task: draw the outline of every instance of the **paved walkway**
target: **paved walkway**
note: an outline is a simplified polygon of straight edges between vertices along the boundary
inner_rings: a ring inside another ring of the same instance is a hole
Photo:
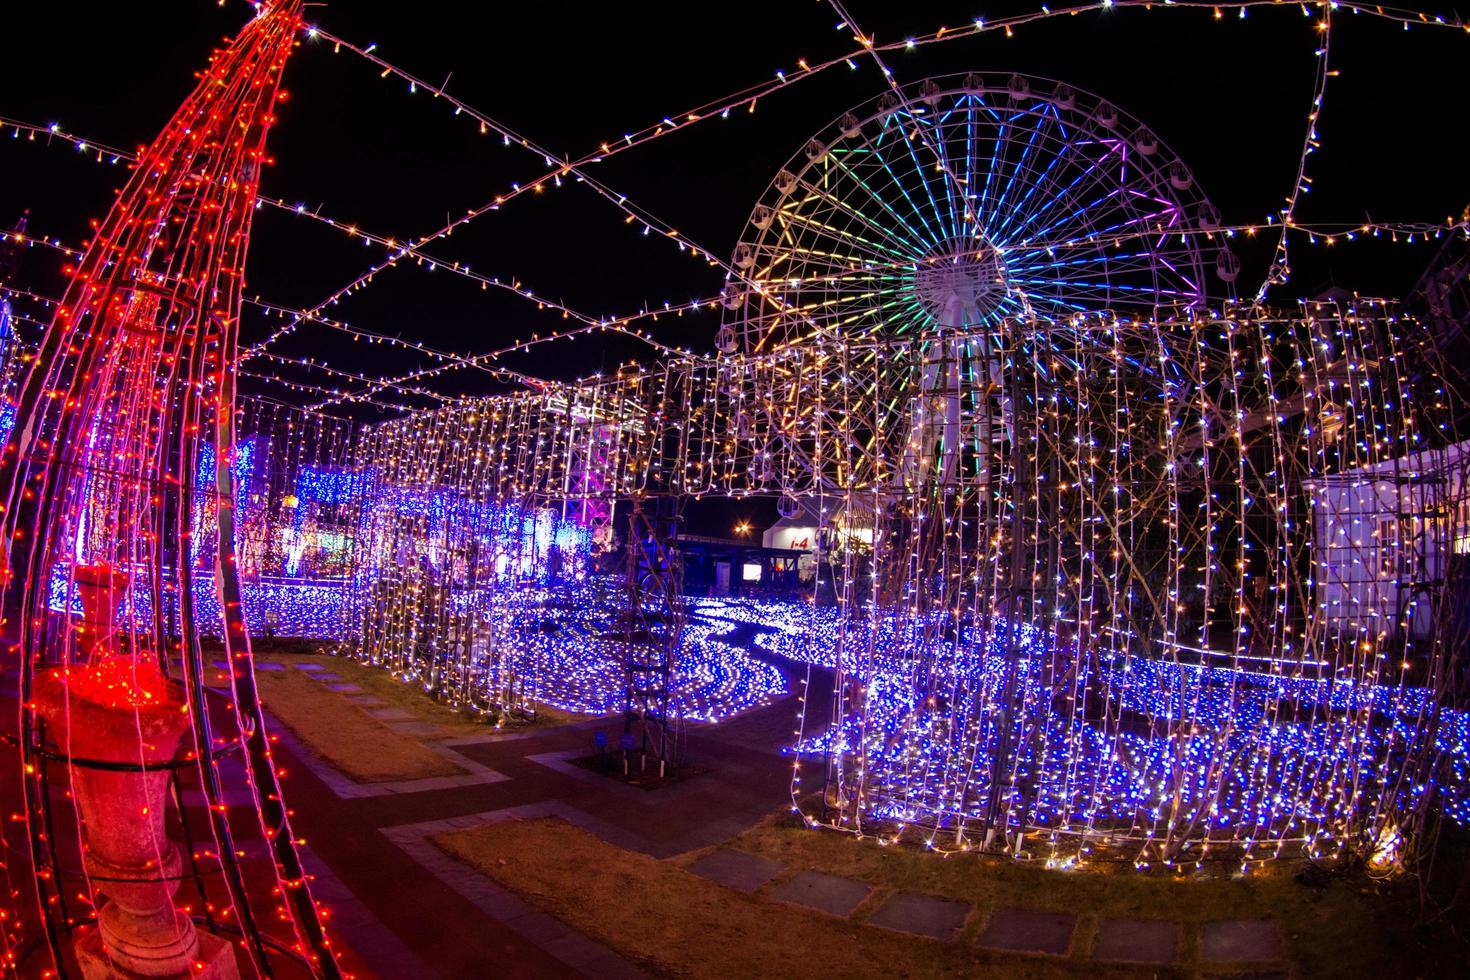
[[[561,817],[615,846],[663,858],[727,843],[789,801],[789,768],[778,751],[792,736],[795,696],[720,725],[689,727],[683,749],[706,770],[676,785],[647,792],[574,766],[570,760],[593,751],[596,730],[618,735],[618,720],[601,718],[550,729],[424,742],[464,770],[463,775],[388,783],[358,784],[320,760],[279,724],[278,760],[289,773],[285,785],[317,896],[330,909],[332,934],[349,949],[347,965],[359,976],[456,980],[473,976],[637,978],[645,974],[618,954],[535,908],[432,845],[431,835],[517,818]],[[1053,958],[1138,966],[1138,974],[1288,976],[1282,935],[1270,921],[1229,921],[1187,926],[1177,923],[986,908],[915,892],[875,892],[867,883],[785,866],[779,861],[717,846],[687,867],[693,873],[770,902],[775,916],[782,902],[803,906],[868,929],[885,929],[944,942],[965,942],[1023,960]],[[292,667],[319,679],[324,697],[354,698],[365,711],[379,709],[331,670],[332,660]],[[806,704],[816,711],[829,702],[830,676],[817,673]],[[382,718],[416,738],[418,720]],[[243,772],[225,772],[227,785],[244,786]],[[186,793],[185,803],[195,815],[202,799]],[[221,765],[238,768],[240,761],[228,756]]]
[[[517,816],[561,815],[617,846],[664,858],[729,841],[789,801],[789,767],[779,756],[779,743],[759,740],[757,734],[780,729],[789,740],[794,701],[789,698],[722,725],[689,727],[684,737],[684,750],[706,770],[676,785],[650,791],[632,787],[573,765],[570,760],[594,752],[594,731],[603,729],[615,744],[620,720],[596,719],[550,729],[426,743],[468,771],[468,775],[376,784],[356,783],[317,758],[283,727],[278,751],[291,775],[284,788],[296,814],[294,827],[308,842],[313,856],[335,873],[322,897],[335,909],[334,921],[342,937],[368,968],[385,977],[478,977],[493,963],[496,974],[511,977],[642,976],[636,967],[554,919],[530,909],[486,878],[445,856],[425,838],[433,834]],[[308,671],[329,687],[337,682],[325,672]]]
[[[507,976],[639,977],[645,974],[613,951],[527,904],[474,870],[446,856],[428,839],[435,834],[508,820],[556,815],[615,846],[663,858],[726,843],[789,801],[789,770],[778,749],[790,739],[795,701],[788,699],[718,726],[690,726],[685,751],[707,771],[678,784],[648,792],[574,766],[572,759],[592,752],[595,730],[616,734],[617,720],[599,719],[543,730],[427,743],[465,770],[467,775],[367,785],[355,783],[315,758],[288,733],[282,733],[282,750],[300,762],[288,788],[299,828],[311,843],[313,857],[338,872],[322,889],[342,938],[367,965],[384,977],[468,977],[482,975],[488,963]],[[1019,958],[1059,958],[1138,966],[1139,976],[1241,974],[1257,978],[1289,976],[1280,929],[1269,921],[1232,920],[1194,926],[1171,922],[986,908],[915,892],[877,893],[866,883],[811,871],[793,871],[777,861],[722,846],[689,865],[690,872],[772,902],[799,905],[861,925],[950,942],[962,941]],[[831,680],[818,675],[807,704],[825,705]],[[327,687],[340,686],[333,675],[308,668]]]

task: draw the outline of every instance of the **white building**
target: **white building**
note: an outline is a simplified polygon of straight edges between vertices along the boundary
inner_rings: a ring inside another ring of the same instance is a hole
[[[1448,564],[1454,555],[1470,556],[1470,444],[1470,440],[1440,450],[1428,451],[1312,481],[1314,533],[1314,580],[1324,626],[1332,632],[1381,639],[1429,636],[1434,629],[1435,597],[1444,591]]]
[[[762,541],[763,547],[814,552],[823,544],[828,549],[833,548],[839,539],[871,546],[874,540],[873,519],[851,521],[845,509],[837,499],[823,501],[817,498],[803,500],[800,510],[792,516],[780,519],[764,531]],[[823,527],[827,528],[828,540],[824,543],[819,540]]]

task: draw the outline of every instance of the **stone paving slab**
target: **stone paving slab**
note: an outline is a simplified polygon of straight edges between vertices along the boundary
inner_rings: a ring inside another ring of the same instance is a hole
[[[784,863],[744,852],[726,848],[713,852],[692,863],[687,869],[694,874],[720,884],[746,892],[752,892],[776,877],[785,869]]]
[[[379,696],[371,694],[362,694],[349,696],[345,699],[354,704],[365,707],[372,707],[385,705],[387,702]]]
[[[347,694],[362,693],[363,689],[356,683],[330,683],[326,686],[329,691]]]
[[[1099,921],[1098,932],[1093,944],[1092,955],[1094,959],[1121,962],[1150,963],[1171,963],[1178,960],[1182,931],[1178,923],[1154,920],[1104,918]]]
[[[409,711],[396,707],[369,710],[369,715],[381,721],[405,721],[416,720],[414,715]]]
[[[330,903],[332,908],[332,931],[380,976],[413,977],[417,980],[440,980],[441,974],[431,968],[393,932],[389,930],[308,846],[302,845],[299,850],[304,867],[312,877],[311,889],[313,897]]]
[[[318,680],[327,683],[336,683],[342,680],[340,675],[333,672],[324,671],[314,672],[311,675]]]
[[[297,662],[292,665],[297,669],[310,672],[324,671],[326,669],[323,665],[309,662]]]
[[[1278,924],[1270,920],[1224,920],[1204,923],[1201,929],[1200,957],[1207,962],[1249,962],[1271,961],[1283,958],[1284,952],[1283,938]]]
[[[870,924],[902,932],[944,940],[950,940],[964,924],[972,908],[967,903],[911,892],[898,892],[892,896],[866,921]]]
[[[1062,956],[1068,953],[1076,924],[1076,917],[1068,914],[1046,913],[1015,909],[1001,909],[992,913],[978,942],[981,946],[992,949],[1026,952]]]
[[[872,888],[864,883],[840,877],[812,871],[803,871],[791,879],[775,886],[767,893],[770,897],[840,917],[847,917],[869,894]]]
[[[254,665],[256,670],[267,671],[282,671],[286,669],[286,665],[277,663],[257,662]]]

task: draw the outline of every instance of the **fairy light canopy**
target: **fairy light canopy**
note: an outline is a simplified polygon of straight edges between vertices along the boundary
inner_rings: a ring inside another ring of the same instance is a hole
[[[923,829],[931,846],[998,846],[1066,861],[1121,841],[1138,864],[1198,865],[1212,846],[1252,861],[1298,845],[1312,855],[1378,841],[1406,813],[1423,820],[1448,765],[1463,773],[1462,717],[1429,686],[1453,638],[1415,630],[1445,591],[1384,598],[1408,564],[1438,553],[1332,482],[1379,479],[1457,439],[1463,393],[1391,302],[1303,299],[1348,273],[1363,291],[1402,292],[1444,236],[1463,235],[1461,188],[1397,168],[1411,139],[1448,162],[1432,100],[1410,101],[1394,116],[1403,138],[1365,155],[1352,127],[1380,117],[1352,70],[1382,79],[1392,60],[1443,73],[1469,42],[1460,26],[1393,10],[1342,5],[1103,3],[933,18],[906,34],[908,11],[817,5],[695,25],[602,12],[549,28],[526,10],[489,12],[485,31],[526,39],[522,61],[479,58],[484,32],[427,27],[424,12],[333,11],[295,33],[300,75],[289,78],[262,186],[238,329],[237,369],[195,354],[204,375],[302,408],[318,440],[332,415],[396,419],[331,455],[356,476],[341,483],[302,450],[291,486],[315,504],[361,508],[348,608],[355,654],[413,677],[451,678],[465,706],[520,708],[537,673],[614,678],[618,653],[583,641],[516,642],[541,620],[563,533],[581,587],[589,505],[642,496],[768,496],[793,515],[808,501],[872,525],[864,547],[821,545],[831,603],[802,629],[758,608],[788,660],[834,673],[830,728],[798,732],[794,752],[819,761],[822,804],[807,819],[854,831]],[[21,323],[56,320],[57,266],[97,261],[60,198],[37,201],[23,237],[32,268],[5,287]],[[0,135],[71,148],[78,182],[109,162],[157,161],[118,129],[128,105],[62,125],[45,106],[18,104]],[[703,652],[672,701],[712,719],[720,697],[755,705],[785,690],[783,676],[721,648],[706,622],[690,629]],[[300,569],[309,517],[301,498],[279,513],[281,553],[230,528],[251,506],[226,494],[205,507],[221,552]],[[214,448],[217,490],[235,491],[249,470],[223,419]],[[147,397],[147,337],[110,382]],[[1338,548],[1378,572],[1348,583],[1321,559]],[[538,88],[523,79],[543,44],[563,67]],[[607,697],[547,687],[565,708],[606,708]],[[129,292],[128,322],[158,318],[142,286]],[[1187,68],[1228,56],[1235,70],[1195,80]],[[32,204],[38,183],[23,176],[0,190]],[[1342,594],[1381,613],[1373,622],[1342,612]],[[1425,529],[1447,501],[1414,496]],[[1181,17],[1200,28],[1187,53],[1178,44]],[[106,540],[96,521],[55,531]],[[249,606],[222,596],[234,630]],[[177,472],[190,475],[205,450],[192,445]],[[792,799],[815,787],[798,764]]]
[[[1258,225],[1263,233],[1234,243],[1249,292],[1266,276],[1274,243],[1264,227],[1292,186],[1319,61],[1319,18],[1290,5],[1235,8],[1217,21],[1213,7],[1164,11],[1096,3],[1073,16],[1018,4],[983,12],[940,6],[915,15],[878,5],[849,7],[853,25],[824,5],[772,5],[735,18],[683,21],[652,12],[583,12],[578,23],[550,29],[534,11],[465,12],[356,8],[323,15],[317,36],[304,36],[279,139],[290,148],[268,172],[264,191],[282,205],[262,207],[249,290],[268,304],[244,309],[243,338],[248,345],[296,324],[248,365],[243,383],[296,403],[321,404],[331,392],[358,393],[328,410],[371,413],[436,405],[438,396],[515,389],[519,381],[488,367],[570,378],[661,355],[659,348],[605,328],[611,320],[644,314],[626,325],[676,349],[713,350],[730,251],[770,178],[825,120],[886,90],[881,72],[854,37],[870,34],[901,83],[982,70],[1061,79],[1144,119],[1209,192],[1227,225]],[[1412,28],[1343,8],[1332,41],[1331,87],[1299,219],[1339,220],[1348,232],[1363,218],[1441,221],[1457,207],[1454,191],[1414,177],[1402,155],[1331,152],[1334,131],[1358,145],[1415,144],[1426,158],[1451,158],[1452,141],[1426,99],[1407,102],[1385,117],[1369,78],[1411,65],[1425,91],[1448,90],[1456,31],[1427,24]],[[158,34],[113,10],[97,12],[97,36],[123,40],[105,45],[49,22],[52,12],[35,10],[33,36],[81,45],[63,78],[17,94],[10,116],[127,150],[143,138],[137,107],[151,89],[121,91],[100,84],[132,46]],[[1310,295],[1338,280],[1370,293],[1393,295],[1418,272],[1425,255],[1371,245],[1311,246],[1303,234],[1293,261],[1307,263],[1281,295]],[[54,154],[17,153],[0,201],[34,207],[33,231],[80,242],[76,193],[48,198]],[[1191,23],[1191,55],[1232,70],[1160,86],[1162,61]],[[229,6],[167,21],[178,38],[211,39],[231,24]],[[106,202],[106,182],[87,153],[62,164],[68,187],[94,190],[92,211]],[[143,80],[167,105],[169,77],[187,77],[186,42],[156,54],[180,62]],[[489,31],[520,39],[518,59],[481,59],[474,39]],[[588,332],[577,342],[516,352],[515,344],[578,327],[580,315]],[[33,73],[57,53],[44,39],[17,52],[20,74]],[[435,372],[394,386],[371,387],[390,348],[399,359],[388,376]],[[43,295],[55,261],[35,259],[27,275]],[[576,71],[538,71],[538,85],[523,85],[527,64],[576,64]],[[612,198],[559,168],[580,161]],[[1375,202],[1354,199],[1371,157]],[[395,259],[401,248],[455,222],[459,227]],[[713,58],[696,39],[719,35],[721,54]],[[397,346],[368,334],[404,339],[438,353]],[[503,352],[466,366],[446,357]],[[622,196],[647,214],[632,216],[614,203]],[[299,310],[334,322],[298,321]]]

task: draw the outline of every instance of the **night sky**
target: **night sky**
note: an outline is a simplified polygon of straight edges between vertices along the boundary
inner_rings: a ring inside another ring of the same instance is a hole
[[[377,54],[449,91],[556,152],[579,156],[601,143],[746,87],[847,52],[853,44],[830,5],[812,0],[751,0],[738,4],[586,3],[483,4],[340,2],[308,5],[307,20],[358,44],[377,43]],[[901,82],[971,70],[1022,71],[1093,91],[1145,122],[1189,165],[1228,223],[1263,222],[1289,192],[1306,127],[1318,34],[1299,6],[1289,5],[1215,19],[1209,10],[1112,11],[1057,18],[1004,35],[973,36],[885,56]],[[540,157],[480,134],[472,120],[323,41],[305,41],[289,66],[265,192],[398,239],[419,235],[547,170]],[[1470,38],[1458,30],[1413,29],[1342,11],[1334,27],[1330,81],[1300,221],[1442,220],[1463,210]],[[152,138],[188,91],[210,48],[249,18],[247,3],[157,0],[149,3],[5,4],[0,16],[0,114],[130,149]],[[593,166],[592,174],[717,255],[729,256],[755,203],[780,165],[831,120],[885,88],[875,64],[859,58],[857,71],[842,66],[793,82],[746,112],[711,121]],[[525,285],[591,315],[606,315],[717,294],[724,276],[656,236],[639,236],[611,205],[575,182],[553,192],[517,200],[426,249]],[[470,354],[567,326],[560,316],[446,273],[404,263],[330,311],[355,325]],[[94,163],[68,147],[12,142],[0,137],[0,226],[30,208],[30,232],[79,243],[127,172]],[[291,307],[310,307],[363,272],[383,252],[314,222],[266,208],[257,217],[249,262],[249,293]],[[1436,246],[1378,243],[1297,250],[1293,281],[1273,297],[1310,296],[1332,286],[1401,297],[1433,256]],[[1037,4],[873,2],[847,4],[858,25],[881,41],[1035,9]],[[511,357],[505,364],[541,377],[571,378],[652,353],[638,343],[601,334]],[[420,363],[309,325],[279,346],[282,353],[311,355],[371,376],[401,372]],[[708,352],[720,315],[708,312],[651,325],[666,343]],[[53,296],[60,288],[57,254],[33,249],[18,277],[19,284]],[[1271,250],[1239,243],[1245,292],[1263,277]],[[487,375],[455,371],[439,387],[449,393],[496,391]],[[258,311],[246,308],[243,333],[247,343],[270,327]]]

